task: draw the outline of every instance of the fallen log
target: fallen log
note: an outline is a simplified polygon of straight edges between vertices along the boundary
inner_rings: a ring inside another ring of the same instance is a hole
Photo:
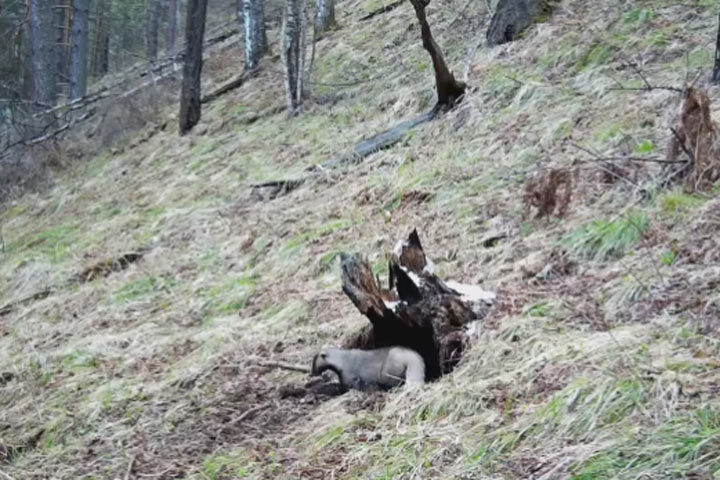
[[[366,15],[360,18],[360,21],[365,21],[374,18],[375,16],[389,12],[393,10],[402,4],[406,0],[398,0],[372,11]]]
[[[405,138],[408,132],[419,125],[433,120],[437,114],[437,110],[432,110],[413,119],[402,122],[389,129],[363,140],[356,145],[350,152],[331,159],[319,165],[309,167],[307,171],[312,171],[335,168],[350,164],[357,164],[367,157],[379,151],[390,148]]]
[[[413,349],[423,357],[426,365],[426,379],[432,380],[452,371],[460,360],[469,342],[470,333],[487,314],[496,295],[477,286],[443,281],[435,275],[433,263],[425,256],[417,231],[413,230],[406,241],[398,243],[393,252],[389,265],[388,288],[383,288],[366,260],[357,255],[341,255],[343,291],[358,309],[370,321],[371,329],[363,328],[347,341],[344,346],[367,349],[398,345]]]
[[[389,129],[361,141],[347,153],[332,158],[320,164],[311,166],[306,169],[307,175],[292,179],[274,180],[251,185],[251,195],[255,200],[262,201],[271,200],[291,192],[307,181],[316,177],[324,171],[361,163],[363,159],[377,152],[391,147],[401,141],[407,134],[411,130],[419,125],[433,120],[437,116],[438,111],[434,109],[411,120],[402,122]]]
[[[213,101],[223,95],[242,86],[249,77],[249,76],[245,71],[242,74],[235,78],[225,83],[212,92],[208,94],[201,98],[201,104],[205,104]]]

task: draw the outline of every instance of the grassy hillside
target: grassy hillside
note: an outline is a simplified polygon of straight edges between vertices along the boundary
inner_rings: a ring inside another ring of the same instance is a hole
[[[713,1],[562,1],[554,14],[511,45],[475,49],[488,22],[484,2],[432,2],[428,17],[454,71],[468,71],[472,91],[458,109],[415,130],[400,144],[346,171],[332,172],[272,201],[255,201],[250,184],[290,176],[351,147],[356,142],[433,106],[432,68],[421,46],[409,4],[361,23],[358,19],[382,4],[376,0],[346,0],[338,4],[339,29],[318,42],[311,99],[296,117],[271,112],[284,101],[278,59],[268,58],[259,77],[207,106],[196,132],[180,139],[171,127],[114,155],[104,152],[56,177],[53,189],[17,199],[0,214],[4,247],[0,254],[0,305],[13,304],[0,319],[0,478],[174,478],[197,479],[248,478],[533,478],[554,479],[720,478],[720,248],[720,202],[715,191],[698,195],[653,187],[656,163],[623,164],[624,180],[608,181],[591,157],[571,144],[610,155],[663,156],[680,98],[670,90],[616,91],[615,86],[642,87],[643,81],[628,63],[636,63],[652,84],[679,86],[712,66],[717,3]],[[416,226],[441,276],[497,290],[498,298],[479,339],[455,373],[417,391],[373,395],[350,393],[337,397],[303,393],[304,375],[252,366],[248,360],[272,357],[306,364],[321,345],[338,342],[365,322],[340,290],[338,252],[363,252],[382,275],[387,251]],[[537,220],[525,215],[521,192],[527,176],[547,166],[574,168],[574,192],[566,217]],[[482,240],[492,229],[503,229],[509,237],[487,247]],[[216,65],[240,65],[239,50],[211,60]],[[716,107],[719,90],[708,89]]]

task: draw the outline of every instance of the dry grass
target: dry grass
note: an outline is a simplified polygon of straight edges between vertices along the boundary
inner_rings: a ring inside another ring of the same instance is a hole
[[[720,387],[717,244],[720,203],[714,196],[655,191],[623,182],[601,183],[584,174],[573,186],[573,204],[563,218],[523,219],[522,185],[535,168],[575,166],[581,153],[567,146],[566,139],[608,154],[647,154],[667,142],[675,97],[671,92],[610,92],[617,78],[629,86],[642,81],[622,65],[632,58],[656,84],[676,84],[713,59],[708,42],[715,30],[715,4],[677,5],[664,1],[614,3],[564,0],[549,22],[530,30],[523,40],[473,54],[468,81],[475,89],[457,110],[413,132],[402,144],[371,157],[350,171],[333,172],[270,202],[255,203],[247,186],[258,181],[286,178],[433,104],[431,72],[410,12],[404,6],[366,22],[356,21],[378,2],[339,3],[340,29],[318,42],[312,99],[296,118],[277,113],[246,121],[282,102],[280,67],[269,58],[260,76],[208,106],[195,133],[179,139],[171,129],[129,144],[121,154],[104,153],[56,178],[51,190],[19,197],[1,216],[4,249],[0,255],[0,305],[17,304],[0,320],[0,474],[16,478],[136,478],[458,478],[717,478],[720,467]],[[454,374],[420,390],[368,397],[353,393],[329,399],[299,374],[251,367],[245,359],[261,356],[305,364],[322,343],[336,343],[364,322],[339,289],[338,252],[360,251],[380,273],[387,262],[380,256],[413,227],[420,228],[424,246],[444,278],[484,283],[498,291],[498,304],[473,348]],[[457,18],[464,3],[438,2],[428,10],[439,41],[456,72],[463,69],[485,7],[478,1]],[[143,258],[79,283],[89,272],[137,250]],[[16,303],[49,288],[50,296]]]

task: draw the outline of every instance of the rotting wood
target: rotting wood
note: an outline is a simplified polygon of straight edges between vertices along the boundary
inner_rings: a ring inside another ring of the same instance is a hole
[[[251,195],[254,200],[259,201],[266,201],[271,200],[288,193],[294,190],[305,182],[308,178],[299,178],[297,179],[291,179],[265,182],[251,185]]]
[[[436,117],[437,113],[434,109],[413,119],[401,122],[391,128],[359,142],[350,152],[331,159],[319,165],[309,167],[308,171],[313,171],[336,168],[350,164],[357,164],[367,157],[379,151],[390,148],[405,138],[409,131],[421,124],[431,121]]]
[[[115,258],[104,260],[96,263],[72,277],[71,281],[78,283],[85,283],[99,277],[106,277],[113,273],[127,269],[130,264],[134,263],[143,258],[145,252],[142,250],[123,254]]]
[[[410,348],[418,352],[425,360],[427,380],[432,380],[451,371],[456,366],[469,342],[470,330],[476,326],[476,322],[486,317],[496,295],[477,286],[443,281],[435,275],[433,263],[425,256],[417,231],[413,230],[406,240],[395,247],[389,265],[389,275],[388,288],[382,287],[374,275],[368,262],[358,255],[341,254],[343,290],[357,308],[372,324],[372,332],[365,326],[344,344],[358,348],[375,348],[398,345]]]
[[[687,162],[678,168],[670,168],[664,186],[679,180],[684,180],[686,190],[690,192],[701,190],[708,190],[720,177],[720,149],[718,145],[718,129],[711,117],[709,96],[704,90],[689,85],[684,92],[676,128],[671,128],[673,135],[669,143],[666,161],[670,163],[675,162],[681,157],[681,151],[687,158]]]
[[[225,83],[218,88],[212,92],[202,97],[201,104],[205,104],[211,102],[215,100],[221,96],[231,91],[241,87],[248,79],[250,75],[245,72],[237,77]]]
[[[360,18],[360,21],[365,21],[373,18],[378,15],[386,13],[391,11],[402,5],[405,0],[398,0],[372,11],[366,15]]]

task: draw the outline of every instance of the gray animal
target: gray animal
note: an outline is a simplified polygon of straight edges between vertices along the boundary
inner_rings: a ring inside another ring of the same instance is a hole
[[[345,349],[325,347],[313,358],[311,375],[318,375],[327,370],[334,371],[338,376],[344,389],[372,390],[393,388],[404,383],[411,386],[425,383],[425,365],[421,356],[411,349],[396,346],[371,350]]]

